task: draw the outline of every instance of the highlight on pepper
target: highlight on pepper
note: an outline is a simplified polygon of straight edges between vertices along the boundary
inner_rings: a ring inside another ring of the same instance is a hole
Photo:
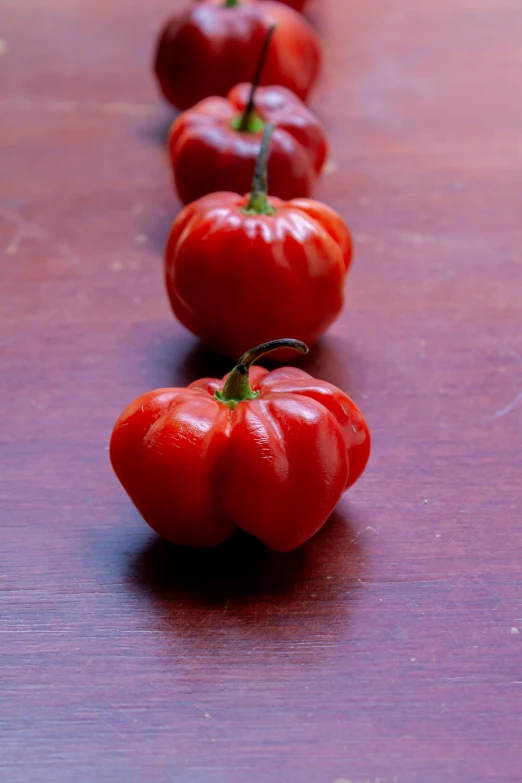
[[[192,547],[213,547],[230,538],[239,527],[260,539],[267,547],[280,552],[293,550],[315,534],[325,523],[345,491],[356,482],[365,469],[370,453],[370,435],[367,423],[355,403],[338,388],[295,367],[284,367],[271,371],[254,365],[260,358],[282,348],[304,354],[309,350],[301,340],[280,338],[247,351],[228,375],[221,379],[204,378],[184,388],[162,388],[142,395],[125,409],[114,426],[110,443],[110,459],[117,477],[146,522],[161,536],[176,544]]]

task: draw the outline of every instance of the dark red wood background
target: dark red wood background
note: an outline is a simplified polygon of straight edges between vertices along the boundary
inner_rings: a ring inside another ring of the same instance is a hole
[[[290,556],[272,555],[243,537],[208,555],[168,550],[144,526],[109,469],[107,444],[113,422],[126,402],[146,390],[225,370],[227,365],[204,349],[171,318],[162,283],[161,250],[176,209],[163,144],[171,115],[158,98],[149,68],[155,31],[178,0],[3,0],[0,15],[0,240],[2,281],[1,472],[0,780],[10,783],[340,783],[511,783],[522,778],[522,529],[520,525],[522,414],[522,111],[521,70],[522,6],[519,0],[397,0],[391,3],[316,0],[313,16],[326,45],[328,65],[313,101],[331,136],[333,165],[317,194],[347,217],[358,247],[345,314],[303,366],[349,391],[368,416],[375,438],[370,469],[317,538]]]

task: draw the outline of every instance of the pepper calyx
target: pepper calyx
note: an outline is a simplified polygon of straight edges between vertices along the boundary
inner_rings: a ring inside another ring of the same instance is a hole
[[[230,124],[233,130],[244,133],[255,134],[263,131],[265,126],[265,122],[257,113],[253,112],[247,116],[246,121],[244,115],[242,114],[232,119]]]
[[[252,390],[249,381],[249,372],[252,365],[263,356],[274,351],[284,348],[292,349],[301,354],[306,354],[309,350],[304,342],[291,338],[283,338],[262,344],[248,351],[242,356],[237,364],[227,377],[222,391],[217,389],[214,394],[215,399],[225,404],[233,411],[242,401],[250,401],[259,398],[261,392]]]

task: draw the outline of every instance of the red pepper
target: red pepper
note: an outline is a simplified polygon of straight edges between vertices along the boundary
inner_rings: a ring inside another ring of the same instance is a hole
[[[361,476],[370,455],[370,433],[359,408],[342,391],[328,383],[317,380],[298,368],[286,367],[270,372],[258,366],[249,373],[252,362],[281,345],[305,353],[307,346],[294,340],[279,340],[247,352],[225,380],[203,379],[185,388],[158,389],[140,397],[127,407],[116,423],[111,437],[110,456],[115,473],[147,523],[160,535],[177,544],[194,547],[214,547],[229,538],[239,527],[259,538],[267,546],[277,551],[291,551],[316,533],[330,516],[344,491]]]
[[[307,199],[298,199],[286,202],[276,198],[267,199],[266,176],[266,159],[272,126],[267,124],[250,197],[224,192],[206,196],[184,208],[173,223],[166,248],[165,263],[167,291],[175,314],[186,327],[218,351],[232,357],[240,355],[251,345],[275,339],[281,334],[295,334],[298,339],[311,344],[332,324],[343,308],[344,282],[353,255],[349,230],[339,215],[327,206]]]
[[[280,85],[288,88],[305,100],[319,73],[321,57],[320,43],[312,27],[298,12],[278,2],[260,2],[256,0],[203,0],[168,20],[159,38],[155,62],[155,71],[165,98],[181,110],[187,109],[208,96],[226,96],[233,86],[250,79],[257,63],[268,28],[273,24],[277,24],[277,31],[268,57],[261,83],[265,85]]]
[[[248,191],[261,145],[262,133],[266,123],[273,122],[277,125],[271,144],[268,162],[268,174],[271,193],[279,198],[286,199],[310,196],[328,154],[326,135],[320,123],[299,98],[284,87],[276,86],[257,88],[275,26],[268,31],[263,50],[252,84],[242,84],[234,87],[227,97],[209,97],[180,115],[171,128],[169,146],[176,188],[182,203],[187,204],[209,193],[220,191],[230,191],[242,194]]]
[[[302,11],[304,7],[306,4],[307,0],[279,0],[279,2],[281,2],[287,5],[296,10],[301,11]]]

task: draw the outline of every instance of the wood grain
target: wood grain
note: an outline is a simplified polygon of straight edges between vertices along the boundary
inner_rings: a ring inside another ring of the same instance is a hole
[[[294,554],[276,557],[241,535],[219,551],[197,555],[169,549],[148,532],[110,471],[106,448],[113,421],[127,402],[149,388],[186,382],[227,368],[173,321],[161,277],[161,250],[176,209],[163,144],[171,116],[158,97],[149,69],[154,32],[178,0],[3,1],[1,10],[0,217],[2,358],[0,503],[2,508],[0,673],[1,703],[0,779],[10,783],[247,783],[377,783],[512,783],[521,777],[522,622],[521,519],[522,362],[521,293],[522,195],[520,52],[522,6],[518,0],[397,0],[393,4],[316,0],[312,13],[328,51],[325,75],[313,102],[331,134],[333,167],[317,194],[346,216],[358,245],[345,314],[303,366],[348,390],[366,413],[374,433],[372,467],[318,537]]]

